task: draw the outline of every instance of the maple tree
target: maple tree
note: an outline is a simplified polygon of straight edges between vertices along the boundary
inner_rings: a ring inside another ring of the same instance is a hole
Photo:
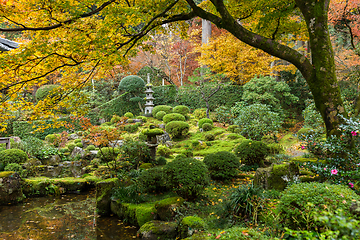
[[[198,4],[192,0],[157,0],[151,1],[141,0],[137,1],[121,0],[95,0],[75,1],[71,0],[53,1],[31,0],[10,0],[0,6],[0,20],[15,27],[0,28],[0,32],[23,32],[23,45],[17,50],[0,55],[0,90],[12,101],[3,101],[0,109],[3,120],[9,108],[22,107],[34,111],[34,107],[25,100],[18,93],[34,85],[44,85],[49,74],[61,72],[62,95],[67,96],[71,89],[78,88],[94,77],[102,76],[115,65],[124,65],[128,63],[128,57],[136,55],[138,46],[149,47],[145,43],[149,38],[149,32],[160,33],[166,31],[163,26],[167,24],[170,31],[174,29],[186,30],[187,25],[186,21],[198,17],[205,19],[226,30],[239,40],[251,46],[262,50],[271,55],[287,61],[295,65],[305,78],[314,97],[315,103],[323,118],[328,134],[334,133],[342,120],[338,115],[346,115],[337,82],[335,70],[334,54],[329,35],[328,22],[328,15],[330,0],[292,0],[268,1],[260,0],[241,3],[235,0],[210,0]],[[290,33],[294,35],[305,35],[310,40],[311,59],[296,49],[286,45],[281,39]]]

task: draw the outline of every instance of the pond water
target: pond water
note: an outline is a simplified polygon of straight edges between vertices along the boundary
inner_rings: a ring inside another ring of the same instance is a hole
[[[13,206],[0,206],[0,240],[56,240],[92,240],[96,239],[100,240],[117,239],[125,240],[136,239],[141,239],[136,237],[137,228],[128,226],[121,221],[116,217],[97,217],[95,213],[95,192],[89,192],[87,193],[63,195],[57,198],[53,197],[28,198],[21,204]]]

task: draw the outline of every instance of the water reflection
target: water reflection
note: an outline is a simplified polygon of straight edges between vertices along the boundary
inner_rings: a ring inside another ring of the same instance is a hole
[[[133,239],[140,239],[135,237],[137,229],[125,225],[115,217],[105,217],[97,218],[95,212],[95,196],[94,191],[86,194],[78,194],[64,195],[59,198],[52,198],[47,197],[26,199],[25,203],[15,206],[0,206],[0,239],[11,240],[18,240],[22,239],[31,240],[50,240],[90,240],[99,239],[103,240],[114,239],[128,240]]]

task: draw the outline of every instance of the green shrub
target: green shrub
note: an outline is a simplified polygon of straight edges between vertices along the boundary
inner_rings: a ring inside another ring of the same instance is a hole
[[[203,130],[206,131],[211,131],[213,129],[213,125],[209,123],[204,123],[202,127]]]
[[[166,132],[168,132],[172,137],[173,138],[179,138],[179,137],[187,135],[188,132],[190,127],[188,123],[181,121],[173,121],[166,124],[165,128]]]
[[[80,139],[75,139],[74,142],[75,144],[80,143],[83,141]]]
[[[234,121],[234,123],[240,126],[241,130],[241,135],[254,140],[260,140],[263,136],[268,134],[272,134],[281,128],[282,120],[279,114],[272,111],[267,105],[263,104],[255,104],[246,106],[241,109],[238,116]]]
[[[354,191],[347,187],[342,185],[333,185],[325,183],[312,182],[310,183],[303,183],[291,185],[283,193],[279,203],[277,206],[278,213],[281,217],[282,220],[285,225],[292,229],[313,229],[316,227],[321,227],[321,224],[314,221],[314,213],[320,213],[323,209],[333,213],[337,209],[343,209],[348,211],[353,201],[359,199],[359,197]]]
[[[269,149],[269,153],[272,154],[279,154],[284,152],[284,148],[281,144],[277,143],[270,143],[272,144],[267,144],[267,145]]]
[[[188,149],[187,149],[180,154],[183,155],[186,157],[193,157],[193,155],[194,155],[192,150]]]
[[[186,116],[190,113],[190,109],[187,106],[183,105],[179,105],[173,108],[173,113],[178,113],[184,115],[182,116]]]
[[[76,144],[72,142],[68,143],[67,142],[66,146],[70,151],[71,153],[73,150],[76,146]]]
[[[199,120],[198,125],[199,128],[202,128],[204,123],[208,123],[212,125],[213,127],[213,121],[211,119],[205,118],[203,118]]]
[[[228,124],[232,123],[232,117],[231,113],[230,108],[229,108],[225,106],[221,106],[216,109],[215,110],[215,116],[217,121],[224,124],[224,126],[227,122]]]
[[[136,141],[132,140],[126,140],[121,147],[121,156],[126,159],[133,164],[133,165],[136,169],[140,164],[145,162],[146,163],[151,162],[152,159],[150,155],[150,150],[148,146],[147,146],[145,142]]]
[[[134,118],[134,115],[130,112],[126,112],[124,115],[124,117],[126,117],[130,119]]]
[[[159,145],[157,148],[157,154],[164,157],[169,157],[172,153],[169,147],[168,147],[164,145]]]
[[[147,117],[143,116],[136,116],[136,119],[141,119],[143,123],[146,123],[147,121]]]
[[[133,123],[135,121],[132,119],[128,119],[127,122],[129,123]]]
[[[58,150],[62,153],[65,153],[70,152],[70,151],[68,147],[63,147],[65,148],[61,148]]]
[[[171,106],[163,105],[157,105],[159,106],[155,106],[152,111],[152,115],[155,116],[156,116],[156,115],[159,111],[163,111],[167,113],[167,114],[172,112],[172,108]]]
[[[185,121],[185,117],[182,115],[178,113],[169,113],[171,114],[167,114],[163,116],[163,119],[164,123],[168,123],[174,121]]]
[[[161,111],[157,112],[157,113],[155,117],[157,119],[162,121],[164,116],[167,114],[165,111]]]
[[[224,181],[230,180],[236,177],[238,173],[238,167],[240,166],[240,162],[238,158],[232,153],[225,151],[215,153],[205,156],[204,161],[210,173],[211,178],[218,180],[226,180]]]
[[[140,169],[145,170],[149,169],[153,167],[152,163],[144,163],[140,165],[139,168]]]
[[[227,138],[233,140],[241,138],[245,139],[246,138],[241,135],[236,133],[232,133],[228,135]]]
[[[137,131],[139,126],[140,125],[132,124],[128,124],[124,126],[124,130],[130,133],[133,133]]]
[[[7,149],[0,152],[0,159],[4,165],[7,165],[11,163],[16,163],[20,164],[25,163],[28,158],[27,154],[23,151],[19,149]]]
[[[83,148],[83,144],[80,142],[79,142],[75,144],[77,146],[75,147]]]
[[[302,127],[304,128],[299,129],[297,133],[297,136],[300,137],[304,137],[310,134],[315,130],[311,128],[306,128]]]
[[[205,187],[209,185],[209,176],[208,171],[204,163],[198,160],[191,158],[178,158],[167,164],[164,168],[164,173],[166,177],[166,182],[168,187],[172,188],[178,195],[186,199],[190,200],[194,200],[204,192]]]
[[[144,192],[151,193],[153,192],[158,193],[166,191],[165,179],[164,176],[163,169],[160,167],[154,167],[156,168],[151,168],[142,172],[138,178],[138,182],[142,188]]]
[[[157,158],[156,159],[156,163],[154,164],[162,166],[167,164],[167,159],[166,161],[165,157],[161,156]]]
[[[45,137],[45,141],[46,141],[54,145],[54,146],[58,146],[60,138],[61,138],[60,134],[50,134]]]
[[[233,133],[235,133],[236,129],[239,129],[240,130],[238,125],[231,125],[226,129],[229,131]]]
[[[92,151],[96,149],[97,148],[93,145],[90,145],[86,147],[87,152],[88,151]]]
[[[110,121],[111,125],[112,124],[116,123],[121,120],[121,117],[117,115],[113,115]]]
[[[5,166],[4,171],[12,171],[16,172],[22,177],[26,177],[26,170],[22,168],[22,166],[20,164],[16,163],[10,163]]]
[[[206,108],[198,108],[200,109],[195,109],[193,113],[194,117],[197,119],[201,119],[206,118]]]
[[[204,135],[205,141],[211,141],[215,140],[215,135],[211,133],[207,133]]]
[[[119,148],[103,147],[102,149],[101,147],[97,154],[97,157],[101,159],[103,162],[107,162],[114,161],[120,152],[120,150]]]
[[[134,93],[136,93],[135,94],[140,92],[144,89],[145,85],[145,84],[144,80],[140,77],[135,75],[131,75],[123,78],[120,82],[118,89],[121,91],[123,90],[127,92]]]
[[[244,140],[243,142],[236,147],[234,151],[237,156],[241,159],[241,163],[243,163],[246,165],[252,165],[256,164],[263,165],[263,160],[264,162],[265,157],[269,155],[269,149],[266,144],[262,143],[264,142],[248,140]]]
[[[45,85],[41,87],[36,91],[35,97],[37,101],[44,100],[50,93],[53,94],[48,97],[53,97],[56,95],[53,92],[61,86],[58,85]]]

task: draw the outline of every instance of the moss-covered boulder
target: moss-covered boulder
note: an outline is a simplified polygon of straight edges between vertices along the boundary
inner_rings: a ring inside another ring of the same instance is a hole
[[[291,163],[278,164],[274,164],[269,167],[265,168],[258,168],[255,174],[254,183],[255,185],[260,186],[265,189],[273,189],[281,191],[284,190],[289,182],[298,180],[299,176],[299,168],[295,163],[291,162]]]
[[[156,210],[154,206],[154,203],[145,203],[139,204],[123,203],[119,200],[115,201],[111,201],[111,211],[115,214],[121,219],[132,225],[140,227],[144,225],[146,223],[155,219],[156,219]]]
[[[97,213],[102,216],[110,215],[111,211],[110,207],[111,201],[111,191],[112,189],[115,185],[118,180],[117,178],[110,178],[112,179],[108,179],[96,183],[96,205]]]
[[[170,197],[172,198],[167,198],[159,201],[155,203],[155,208],[160,219],[164,221],[166,221],[173,220],[173,219],[175,216],[176,212],[176,208],[180,206],[184,203],[185,200],[181,197]]]
[[[14,204],[22,201],[25,197],[22,191],[22,189],[21,184],[22,180],[19,174],[15,172],[10,171],[6,171],[4,172],[0,172],[0,205]]]
[[[178,231],[180,236],[180,239],[183,239],[192,236],[194,233],[205,230],[206,228],[206,224],[202,218],[195,216],[187,216],[181,220]]]
[[[138,231],[138,233],[142,240],[159,240],[157,239],[166,240],[172,240],[176,238],[177,232],[177,223],[175,222],[167,222],[155,220],[148,222],[141,227]]]

